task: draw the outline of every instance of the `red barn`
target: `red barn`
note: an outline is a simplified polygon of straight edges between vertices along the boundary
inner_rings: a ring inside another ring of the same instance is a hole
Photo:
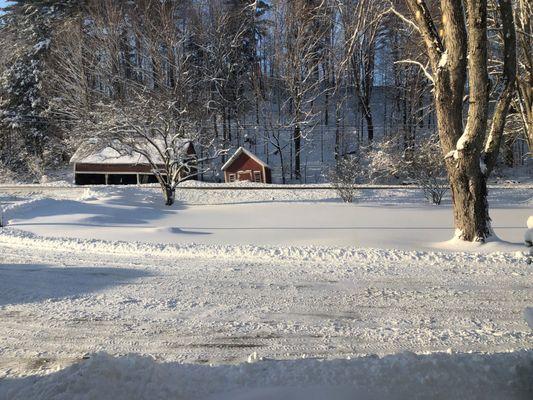
[[[242,147],[240,147],[226,163],[222,167],[222,171],[224,171],[225,182],[229,183],[237,181],[247,181],[261,183],[272,183],[271,169],[268,165],[251,152]]]

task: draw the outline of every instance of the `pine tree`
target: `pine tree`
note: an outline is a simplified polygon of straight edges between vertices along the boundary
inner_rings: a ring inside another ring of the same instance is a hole
[[[47,147],[54,144],[50,120],[48,116],[48,101],[45,91],[46,84],[47,56],[51,45],[54,24],[66,15],[66,12],[80,5],[78,1],[33,1],[23,0],[6,7],[0,33],[5,39],[4,50],[8,56],[5,69],[0,76],[0,156],[3,163],[14,169],[27,170],[30,162],[35,163],[49,162],[54,160],[44,160]]]

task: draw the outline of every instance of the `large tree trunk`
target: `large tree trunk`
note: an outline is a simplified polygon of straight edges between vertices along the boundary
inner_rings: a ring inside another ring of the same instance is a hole
[[[481,169],[478,153],[477,157],[464,154],[459,158],[450,157],[448,153],[446,164],[451,189],[454,219],[454,225],[456,229],[455,237],[467,241],[482,241],[492,234],[488,209],[486,177]],[[437,117],[442,146],[445,153],[454,152],[456,147],[456,143],[463,131],[462,110],[462,105],[460,101],[452,102],[452,98],[458,99],[457,93],[449,92],[436,97],[436,105]]]
[[[166,207],[167,206],[171,206],[174,204],[175,200],[175,188],[173,188],[167,185],[166,185],[162,187]]]
[[[453,203],[454,219],[456,231],[455,236],[460,239],[467,241],[477,241],[482,242],[492,234],[488,209],[486,177],[482,172],[479,165],[469,165],[465,164],[455,165],[455,162],[448,170]]]
[[[487,59],[487,0],[441,0],[442,28],[437,29],[425,0],[405,0],[414,18],[415,23],[425,43],[433,74],[435,103],[440,141],[446,160],[446,164],[452,191],[456,236],[467,241],[483,241],[492,235],[488,210],[486,181],[494,165],[500,146],[501,138],[515,79],[514,74],[516,69],[513,16],[511,3],[504,0],[498,0],[503,28],[504,44],[504,75],[506,84],[498,102],[487,143],[484,148],[487,131],[489,85]],[[468,75],[469,101],[467,123],[463,130],[463,92]]]

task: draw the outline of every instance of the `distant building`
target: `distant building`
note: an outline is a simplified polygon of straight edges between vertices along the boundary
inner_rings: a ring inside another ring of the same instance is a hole
[[[76,152],[70,160],[74,170],[75,184],[80,185],[120,185],[157,183],[157,180],[152,170],[152,166],[144,156],[134,152],[126,155],[120,153],[111,147],[106,147],[98,151],[91,151],[82,146]],[[197,157],[193,144],[189,141],[184,141],[180,151],[184,158]],[[159,166],[163,167],[163,161],[159,155],[155,154],[150,158]],[[157,153],[155,147],[151,153]]]
[[[225,182],[228,183],[239,181],[247,181],[261,183],[271,183],[272,179],[271,168],[254,154],[242,147],[239,147],[232,157],[222,166],[222,170],[224,173]]]

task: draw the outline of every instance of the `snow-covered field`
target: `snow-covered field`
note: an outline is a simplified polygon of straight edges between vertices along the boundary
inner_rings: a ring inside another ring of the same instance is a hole
[[[492,189],[490,197],[494,229],[503,242],[460,250],[445,241],[453,235],[450,206],[426,206],[416,190],[362,190],[356,204],[341,204],[330,190],[242,191],[179,191],[177,204],[169,210],[162,205],[159,193],[153,188],[99,188],[69,196],[68,189],[43,196],[3,196],[10,225],[0,233],[0,399],[68,399],[77,398],[152,399],[161,398],[198,399],[288,399],[357,398],[369,399],[460,398],[528,399],[533,393],[533,335],[523,311],[533,305],[533,272],[522,243],[532,204],[532,189]]]
[[[339,246],[406,249],[413,250],[450,248],[449,244],[443,243],[453,236],[453,221],[449,202],[439,207],[426,203],[419,191],[410,189],[361,190],[355,204],[342,204],[333,190],[178,190],[176,205],[170,209],[164,206],[157,188],[129,188],[93,188],[80,195],[80,191],[73,191],[74,199],[65,198],[69,191],[58,191],[55,198],[46,197],[36,201],[29,207],[23,206],[13,215],[7,211],[11,226],[19,230],[49,237],[133,241],[172,244],[196,244],[275,246]],[[485,250],[518,250],[522,248],[527,217],[531,213],[533,189],[502,189],[493,189],[491,198],[493,226],[499,238],[510,243],[505,246],[501,243],[491,243]]]

